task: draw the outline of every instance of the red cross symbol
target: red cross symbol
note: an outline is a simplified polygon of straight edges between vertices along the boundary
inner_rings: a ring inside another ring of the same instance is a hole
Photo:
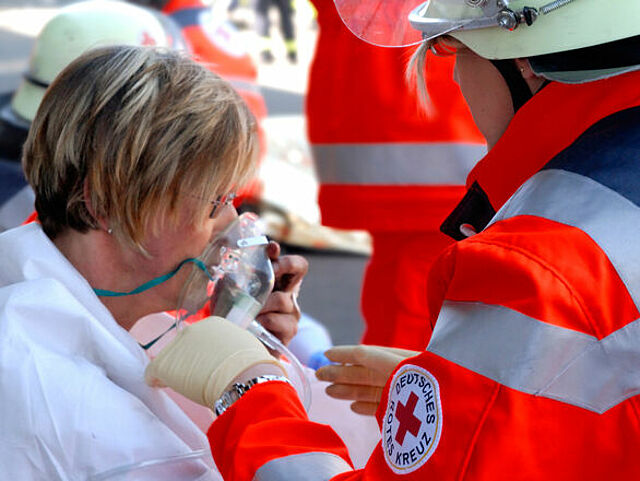
[[[399,426],[395,438],[398,443],[402,445],[404,441],[407,431],[417,437],[422,423],[419,418],[418,418],[413,414],[419,398],[414,392],[411,392],[406,405],[399,402],[395,413],[395,417],[399,422]]]
[[[142,38],[141,45],[146,46],[153,46],[157,45],[155,40],[148,32],[144,31],[142,33]]]

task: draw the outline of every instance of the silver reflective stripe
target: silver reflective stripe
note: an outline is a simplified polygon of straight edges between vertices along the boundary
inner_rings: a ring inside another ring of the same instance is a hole
[[[283,481],[287,480],[298,481],[326,481],[341,473],[352,470],[348,463],[338,456],[330,453],[314,452],[283,457],[272,460],[262,466],[256,473],[253,479],[255,481]]]
[[[248,81],[237,78],[229,77],[224,77],[236,90],[241,91],[250,92],[256,94],[260,94],[261,92],[259,85],[252,83]]]
[[[601,340],[583,333],[544,323],[504,307],[483,304],[445,301],[427,350],[468,369],[518,391],[557,400],[601,414],[626,399],[640,393],[640,322],[638,319]]]
[[[561,170],[547,170],[538,173],[530,179],[516,192],[496,215],[491,223],[518,215],[533,215],[576,227],[590,236],[606,254],[634,300],[636,306],[640,309],[640,251],[638,244],[640,237],[640,208],[619,194],[605,186],[585,176]]]
[[[311,146],[318,177],[321,183],[329,184],[418,185],[464,185],[468,173],[475,164],[486,152],[486,146],[475,144],[449,143],[382,143],[378,144],[318,144]]]
[[[600,340],[592,336],[548,324],[503,307],[471,303],[445,302],[436,326],[428,350],[513,389],[561,401],[600,413],[604,412],[625,399],[640,393],[640,323],[639,319]],[[491,223],[519,215],[533,215],[576,227],[590,236],[606,254],[638,307],[640,308],[640,251],[637,247],[637,240],[640,236],[640,208],[608,187],[580,174],[553,169],[539,172],[525,183],[498,212]]]

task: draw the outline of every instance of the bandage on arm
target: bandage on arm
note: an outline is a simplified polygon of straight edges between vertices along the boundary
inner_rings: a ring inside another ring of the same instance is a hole
[[[210,317],[182,329],[171,343],[167,345],[147,367],[145,374],[146,383],[153,386],[167,386],[197,403],[212,408],[215,402],[232,383],[264,374],[287,375],[284,369],[279,363],[253,335],[224,319],[217,317]]]

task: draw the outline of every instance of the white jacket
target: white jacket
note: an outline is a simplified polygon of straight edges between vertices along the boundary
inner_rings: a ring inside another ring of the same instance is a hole
[[[91,287],[49,240],[37,223],[0,233],[0,480],[32,480],[143,479],[164,480],[208,479],[216,476],[208,473],[211,463],[207,438],[163,391],[146,386],[143,376],[148,357],[128,332],[118,325],[110,313],[93,292]],[[196,460],[172,460],[172,456],[195,453],[196,458],[201,449],[203,454]]]

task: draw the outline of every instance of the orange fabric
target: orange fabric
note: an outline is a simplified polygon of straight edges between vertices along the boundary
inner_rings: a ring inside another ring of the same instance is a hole
[[[213,423],[208,432],[213,455],[216,465],[226,481],[247,481],[253,479],[256,470],[269,461],[280,457],[312,451],[332,453],[351,463],[346,447],[335,432],[329,426],[310,423],[293,387],[280,382],[271,382],[255,386],[240,400],[235,403]],[[253,424],[245,421],[253,418],[266,421]]]
[[[402,232],[437,232],[442,222],[464,195],[464,186],[403,186],[377,185],[321,184],[319,191],[319,203],[325,206],[323,213],[323,223],[342,229],[365,229],[379,233]]]
[[[261,121],[267,114],[266,104],[257,85],[257,69],[253,61],[248,53],[236,56],[229,53],[214,43],[213,39],[205,32],[201,26],[188,26],[182,29],[182,33],[195,59],[222,77],[234,84],[234,88],[245,101],[256,118]]]
[[[417,97],[406,83],[404,73],[414,48],[384,48],[372,46],[355,37],[342,22],[332,0],[311,0],[318,12],[319,35],[310,71],[306,108],[308,135],[311,144],[372,144],[447,143],[484,144],[484,140],[474,124],[469,111],[452,76],[454,57],[438,58],[429,54],[426,76],[431,102],[429,114],[421,111]],[[448,243],[439,233],[439,226],[464,194],[463,185],[380,185],[325,183],[321,180],[318,199],[323,224],[342,229],[366,229],[373,235],[374,252],[367,271],[362,294],[362,309],[367,328],[363,341],[387,345],[396,342],[424,346],[425,332],[418,327],[420,314],[426,315],[424,300],[415,301],[426,287],[425,278],[429,268],[429,259],[435,256],[435,250]],[[390,251],[403,248],[407,243],[415,250],[416,263],[411,265],[411,254]],[[413,239],[423,238],[425,244],[417,247]],[[397,234],[396,242],[382,240]],[[405,276],[398,275],[400,265],[405,269]],[[429,160],[425,157],[425,169],[429,169]],[[382,311],[380,305],[383,298],[386,302]],[[381,253],[380,248],[392,249]],[[410,323],[402,329],[403,322]]]
[[[201,0],[169,0],[163,8],[163,12],[167,14],[171,14],[178,10],[189,8],[206,7],[208,2]]]
[[[541,168],[553,157],[567,147],[590,126],[611,114],[640,104],[640,92],[637,87],[640,81],[640,72],[634,72],[599,81],[576,85],[569,85],[552,82],[535,96],[536,101],[530,101],[519,110],[518,114],[511,122],[506,132],[486,156],[474,168],[467,179],[467,188],[477,181],[487,194],[493,207],[498,210],[520,185]],[[530,136],[544,135],[544,141],[539,141]],[[556,105],[563,105],[562,110],[552,107]]]
[[[536,397],[507,388],[428,352],[401,363],[418,365],[428,370],[438,380],[444,423],[439,444],[430,460],[418,470],[402,476],[391,472],[385,460],[379,443],[364,469],[334,476],[332,481],[413,480],[437,479],[444,481],[510,481],[517,479],[572,481],[603,479],[637,479],[640,474],[640,465],[635,460],[640,428],[638,396],[600,415],[546,398]],[[331,452],[348,460],[346,453],[330,427],[305,421],[306,417],[291,388],[281,389],[271,383],[254,388],[213,424],[209,432],[214,458],[224,478],[233,481],[250,480],[262,464],[279,457],[306,452]],[[385,392],[377,416],[381,423],[389,399]],[[263,417],[272,421],[262,423],[255,421]]]
[[[640,479],[640,466],[635,455],[640,444],[640,397],[632,394],[600,415],[574,405],[509,388],[429,352],[404,362],[423,367],[438,381],[442,406],[442,429],[439,444],[428,461],[414,472],[401,476],[391,473],[379,444],[364,470],[337,476],[333,480],[418,480],[495,481],[521,479],[572,481],[604,479]],[[501,221],[482,232],[449,248],[434,266],[429,283],[429,306],[433,321],[443,301],[468,301],[507,307],[554,325],[602,338],[637,319],[639,313],[625,286],[603,251],[588,235],[573,227],[530,216],[515,216]],[[515,156],[527,131],[541,132],[547,126],[521,112],[501,141],[503,146],[512,146],[477,169],[484,174],[480,183],[494,203],[516,188],[517,179],[523,182],[550,159],[543,157],[521,167]],[[611,103],[602,102],[594,114],[584,101],[592,92],[579,86],[572,90],[561,89],[568,105],[583,105],[581,111],[597,117],[614,106],[622,108],[635,105],[638,74],[631,74],[609,84],[613,90],[601,91],[601,97],[611,96]],[[553,114],[567,111],[562,98],[546,95],[533,97],[531,108]],[[304,423],[297,426],[310,439],[322,435],[320,426]],[[564,139],[549,139],[554,148],[532,146],[533,151],[554,153]],[[382,424],[389,397],[387,386],[378,411],[378,421]],[[260,418],[247,416],[235,420],[238,427],[244,423],[261,424]],[[291,410],[279,415],[303,420],[300,414]],[[574,123],[570,122],[566,134],[568,138],[575,138]],[[580,208],[573,199],[567,199],[567,209]],[[482,350],[484,339],[479,337],[476,346]],[[619,368],[612,357],[613,364],[602,369]],[[523,126],[521,118],[529,118],[530,122]],[[624,92],[615,91],[617,87],[631,89]],[[587,372],[583,382],[591,382]],[[312,445],[307,451],[317,451]]]
[[[310,72],[306,108],[308,135],[311,144],[430,143],[457,143],[484,144],[484,140],[476,128],[458,87],[452,80],[453,58],[437,58],[430,55],[426,73],[432,105],[428,115],[421,111],[417,97],[407,85],[404,76],[405,68],[414,48],[384,48],[372,46],[355,37],[342,23],[332,0],[313,0],[318,13],[319,35]],[[385,229],[406,229],[408,215],[403,214],[403,209],[390,210],[388,199],[411,206],[412,212],[420,211],[423,216],[437,217],[441,222],[440,193],[447,202],[450,198],[448,193],[439,191],[439,187],[396,185],[381,186],[321,184],[319,200],[323,224],[340,228],[361,228],[376,230],[381,223]]]
[[[447,300],[471,302],[479,301],[487,304],[501,305],[542,321],[602,338],[640,317],[634,302],[607,256],[589,236],[577,228],[533,216],[519,216],[498,222],[479,234],[456,244],[437,261],[431,274],[434,283],[446,278],[446,294],[442,288],[431,292],[431,306],[440,305],[445,295]],[[436,311],[430,322],[435,324]]]
[[[224,52],[221,48],[211,41],[210,37],[204,32],[200,26],[189,26],[182,30],[183,35],[189,44],[193,52],[200,61],[212,63],[208,66],[214,71],[224,78],[241,78],[253,81],[257,81],[257,69],[255,65],[248,54],[238,56],[234,56]]]
[[[431,326],[427,321],[430,317],[428,299],[428,273],[433,262],[445,248],[453,244],[453,240],[439,232],[383,232],[373,234],[373,253],[365,271],[361,306],[363,314],[367,321],[367,327],[361,341],[366,344],[389,346],[415,350],[424,350],[431,335]]]
[[[33,211],[22,224],[23,225],[28,224],[32,222],[37,222],[38,220],[38,216],[36,211]]]
[[[332,0],[313,0],[320,30],[314,58],[311,66],[306,104],[309,138],[312,144],[331,143],[425,142],[463,142],[484,144],[484,140],[472,121],[468,108],[452,78],[454,57],[442,58],[430,56],[427,65],[427,75],[433,110],[427,115],[420,111],[417,98],[405,82],[404,75],[407,62],[415,48],[385,48],[372,46],[355,37],[342,22]]]
[[[428,352],[404,362],[424,367],[436,378],[439,384],[444,422],[440,442],[434,454],[424,466],[410,474],[401,477],[390,473],[378,445],[362,475],[335,479],[386,479],[423,480],[427,479],[452,480],[494,481],[519,479],[571,481],[605,479],[637,479],[640,474],[640,465],[635,461],[634,454],[637,448],[640,429],[637,397],[601,415],[549,399],[533,396],[507,388]],[[384,395],[378,415],[379,422],[389,399]]]

